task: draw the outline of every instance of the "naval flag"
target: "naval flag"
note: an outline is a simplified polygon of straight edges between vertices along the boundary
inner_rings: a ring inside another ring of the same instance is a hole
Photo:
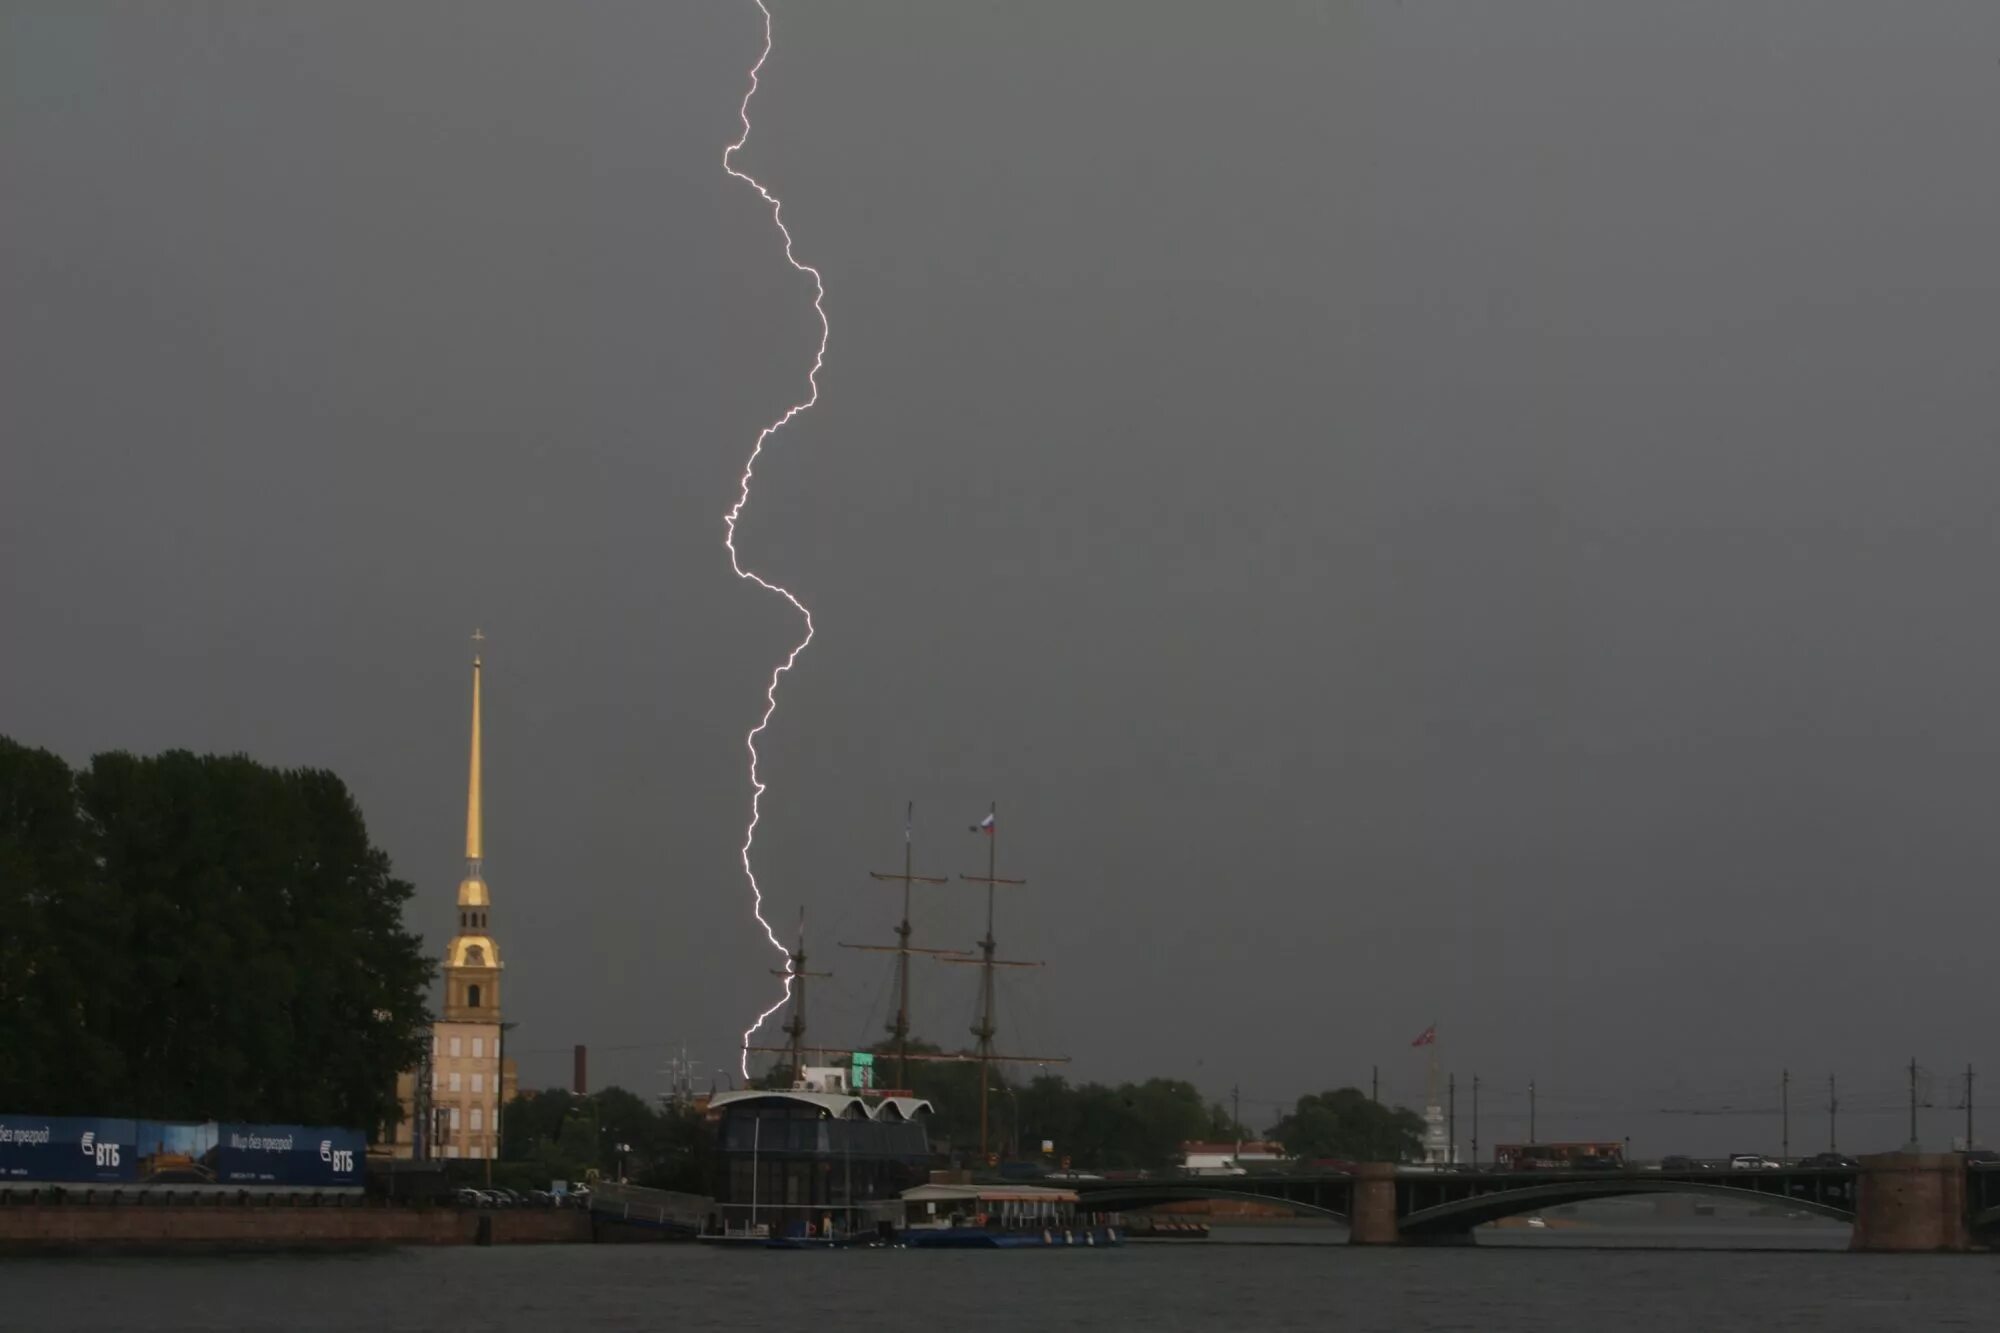
[[[970,827],[969,831],[976,833],[985,833],[990,835],[994,833],[996,828],[996,816],[990,812],[977,824]]]
[[[1412,1047],[1419,1047],[1435,1045],[1437,1037],[1436,1025],[1433,1024],[1411,1042]]]

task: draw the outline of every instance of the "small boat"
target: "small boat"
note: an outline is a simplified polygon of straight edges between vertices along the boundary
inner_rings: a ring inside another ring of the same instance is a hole
[[[764,1248],[788,1250],[828,1250],[853,1247],[853,1242],[847,1238],[822,1236],[781,1235],[768,1238],[764,1244]]]
[[[816,1228],[809,1232],[797,1225],[785,1226],[775,1231],[767,1225],[755,1225],[734,1230],[714,1232],[698,1237],[699,1242],[729,1248],[787,1250],[825,1250],[890,1247],[895,1243],[892,1230],[830,1233]]]
[[[928,1183],[902,1192],[906,1220],[897,1240],[911,1249],[1030,1249],[1114,1247],[1125,1240],[1116,1214],[1077,1214],[1078,1196],[1072,1191],[1041,1186],[956,1183]]]
[[[1045,1228],[1038,1232],[1026,1230],[999,1230],[975,1227],[918,1228],[903,1234],[903,1245],[911,1249],[1026,1249],[1115,1247],[1124,1243],[1115,1226],[1084,1228]]]
[[[1538,1215],[1531,1215],[1525,1218],[1525,1225],[1530,1228],[1546,1228],[1548,1224],[1544,1218]]]

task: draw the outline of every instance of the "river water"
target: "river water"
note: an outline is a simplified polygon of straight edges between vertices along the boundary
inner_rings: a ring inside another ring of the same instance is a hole
[[[343,1255],[0,1260],[0,1329],[56,1333],[116,1330],[365,1330],[369,1333],[570,1333],[585,1330],[766,1330],[791,1326],[879,1333],[961,1333],[965,1330],[1337,1330],[1341,1333],[1716,1333],[1720,1331],[1847,1333],[2000,1328],[2000,1256],[1863,1256],[1836,1252],[1690,1249],[1687,1234],[1627,1235],[1624,1248],[1581,1248],[1582,1237],[1510,1236],[1454,1250],[1350,1250],[1331,1232],[1276,1228],[1241,1236],[1242,1244],[1197,1241],[1135,1244],[1116,1251],[990,1252],[720,1252],[705,1247],[629,1245],[418,1249]]]

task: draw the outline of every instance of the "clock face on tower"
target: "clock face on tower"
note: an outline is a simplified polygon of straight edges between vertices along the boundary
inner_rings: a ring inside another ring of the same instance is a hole
[[[484,949],[480,946],[475,945],[468,947],[466,953],[466,965],[471,966],[483,966],[485,962]]]

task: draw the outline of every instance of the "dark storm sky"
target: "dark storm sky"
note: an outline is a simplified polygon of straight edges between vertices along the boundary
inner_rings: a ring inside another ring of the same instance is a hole
[[[903,810],[915,797],[920,870],[983,869],[969,823],[995,798],[1003,814],[1002,952],[1051,964],[1002,998],[1003,1046],[1073,1052],[1081,1078],[1184,1074],[1268,1123],[1271,1103],[1383,1071],[1385,1094],[1422,1099],[1421,1029],[1441,1023],[1446,1068],[1485,1080],[1485,1141],[1514,1136],[1534,1078],[1546,1137],[1632,1134],[1647,1148],[1777,1147],[1774,1120],[1657,1116],[1657,1109],[1774,1106],[1779,1069],[1795,1071],[1800,1142],[1827,1071],[1841,1074],[1851,1147],[1890,1146],[1904,1060],[1933,1070],[1927,1135],[1949,1134],[1952,1070],[2000,1067],[1990,1008],[2000,875],[2000,635],[1991,599],[2000,483],[2000,9],[1985,1],[943,4],[783,3],[744,165],[780,193],[802,257],[824,270],[833,329],[820,406],[774,440],[740,533],[749,564],[801,592],[820,621],[764,745],[769,794],[758,862],[777,922],[811,911],[819,1039],[868,1040],[882,1023],[888,969],[831,941],[888,938]],[[817,325],[763,206],[719,165],[761,31],[750,3],[136,6],[6,2],[0,18],[0,731],[81,760],[101,748],[230,750],[341,772],[419,899],[413,920],[441,948],[460,865],[468,631],[487,632],[488,865],[527,1080],[560,1081],[572,1041],[592,1044],[596,1079],[655,1089],[668,1041],[716,1068],[775,987],[735,861],[748,800],[741,740],[797,621],[727,569],[719,520],[755,431],[800,395]],[[963,1042],[974,977],[941,967],[919,973],[920,1031]],[[958,886],[923,900],[918,942],[965,945],[977,934],[975,897]]]

